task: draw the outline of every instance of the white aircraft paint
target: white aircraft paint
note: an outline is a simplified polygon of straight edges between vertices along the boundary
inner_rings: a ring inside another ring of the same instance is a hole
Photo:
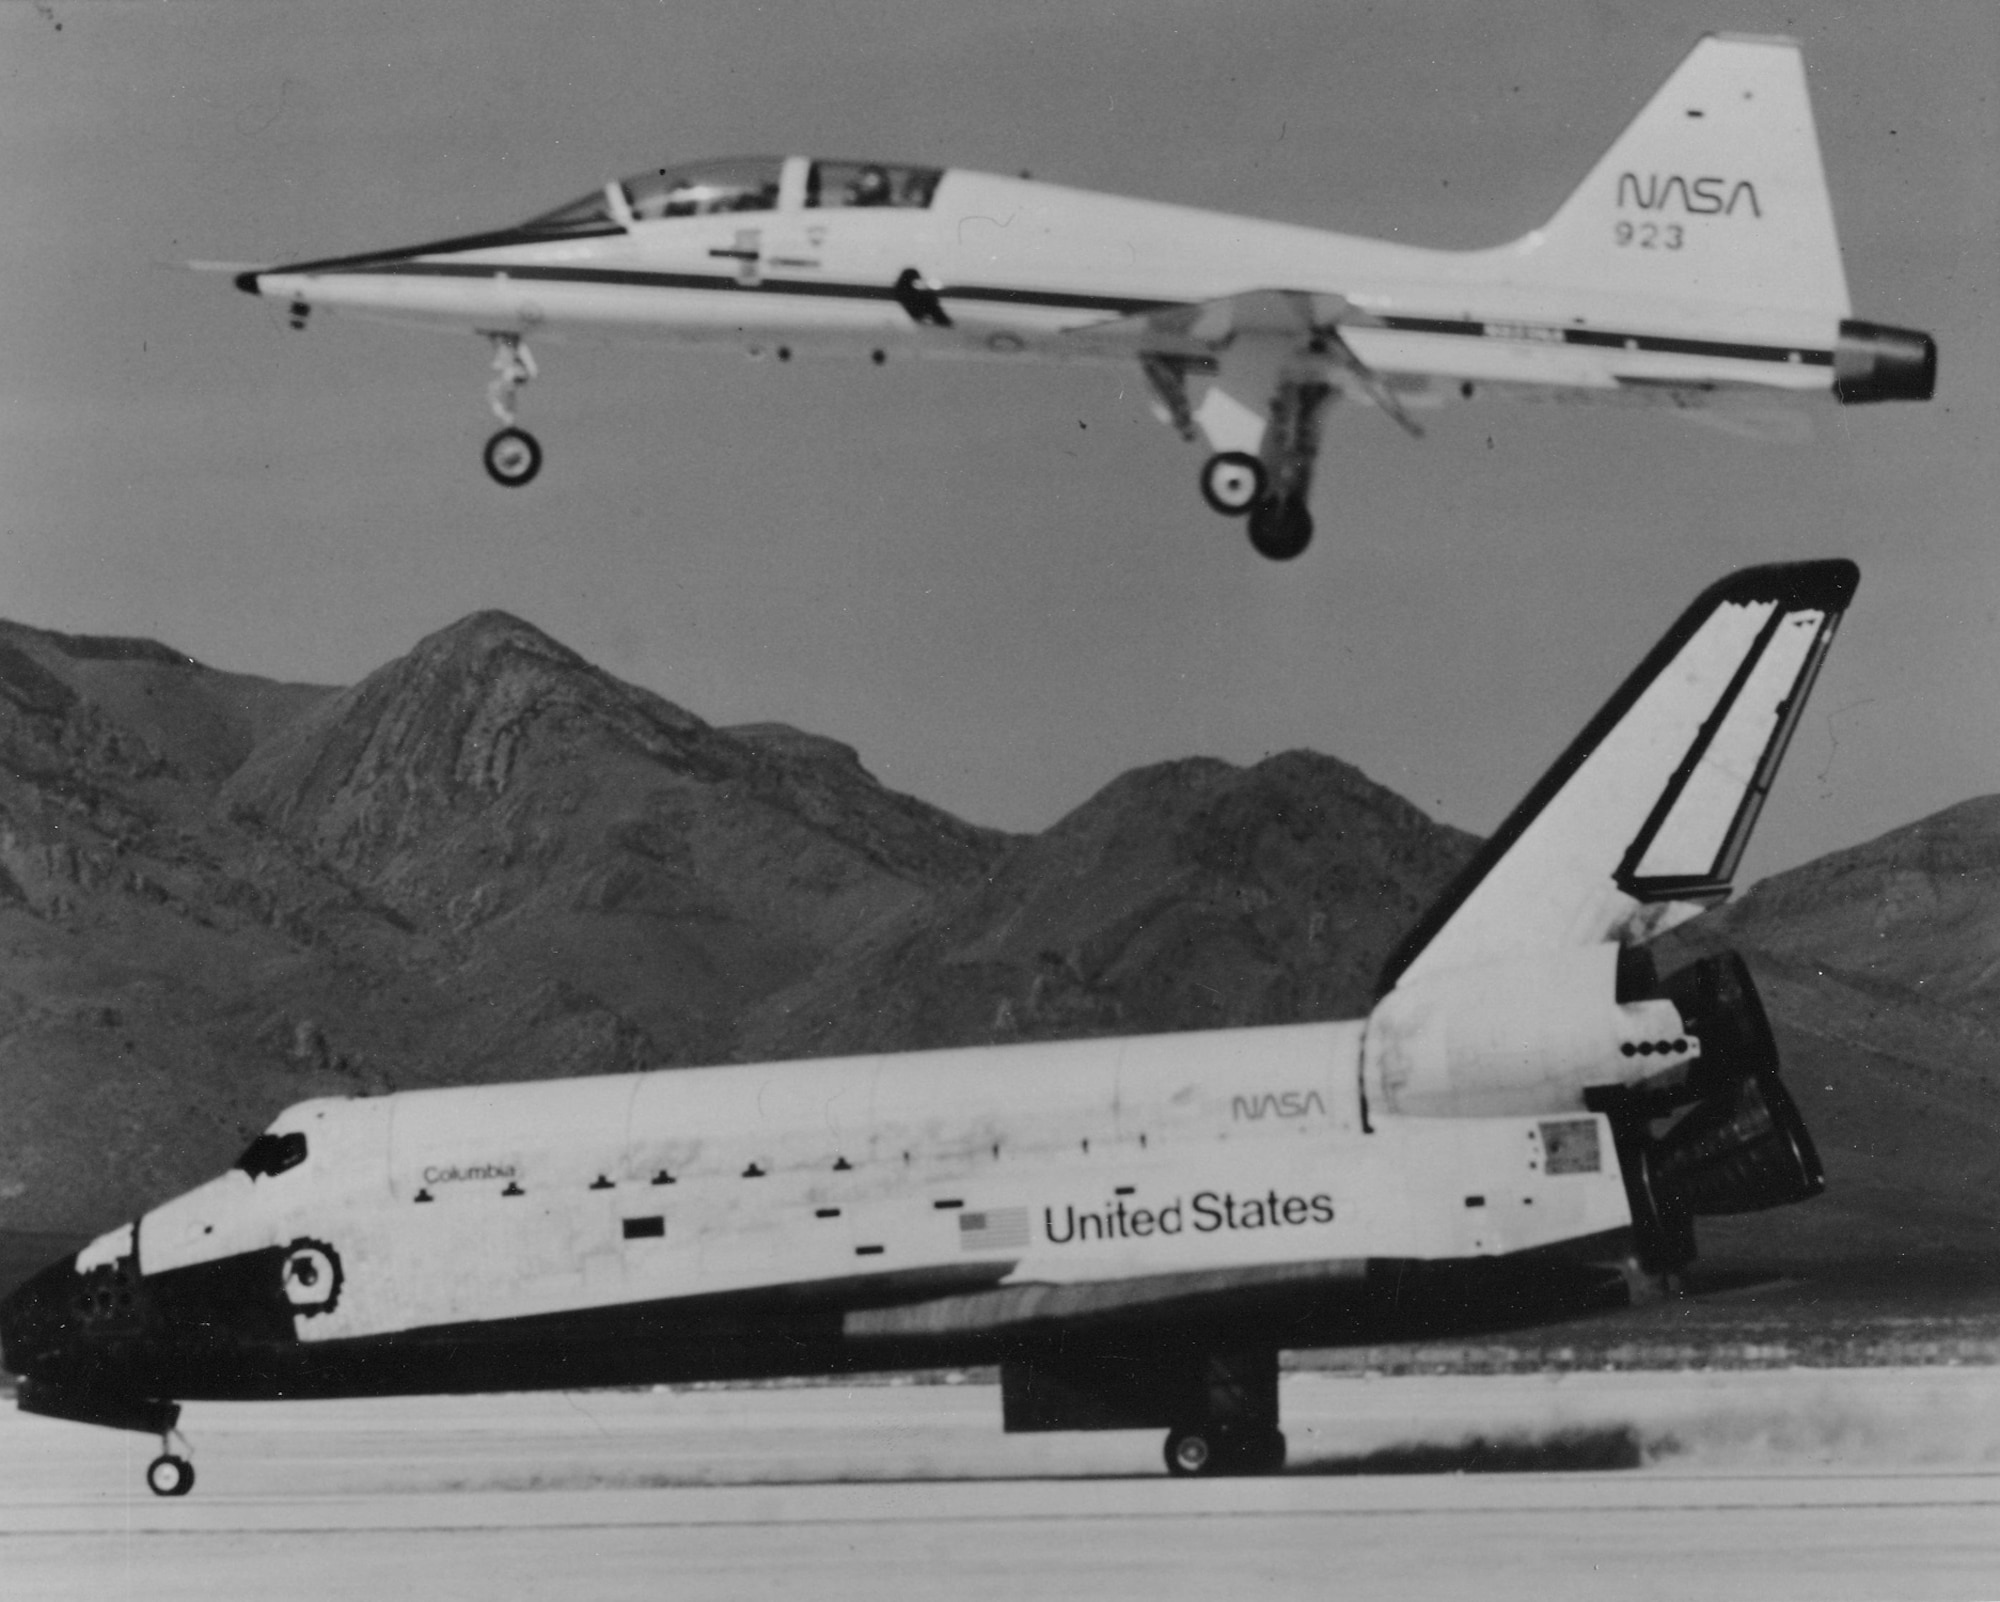
[[[486,335],[497,347],[492,405],[506,428],[489,446],[488,469],[502,484],[525,484],[540,468],[540,447],[514,427],[513,396],[535,371],[525,340],[639,337],[774,352],[1140,364],[1164,421],[1210,445],[1208,474],[1233,471],[1248,487],[1207,490],[1217,510],[1249,517],[1252,542],[1275,559],[1297,555],[1312,532],[1306,504],[1325,405],[1344,394],[1380,408],[1417,434],[1409,409],[1480,394],[1723,409],[1723,426],[1769,437],[1768,401],[1831,393],[1846,401],[1929,397],[1936,355],[1928,336],[1853,322],[1798,46],[1786,40],[1714,35],[1701,41],[1547,224],[1513,243],[1469,252],[1428,249],[976,172],[788,157],[733,158],[641,173],[510,231],[237,274],[239,287],[287,303],[301,326],[313,308]]]

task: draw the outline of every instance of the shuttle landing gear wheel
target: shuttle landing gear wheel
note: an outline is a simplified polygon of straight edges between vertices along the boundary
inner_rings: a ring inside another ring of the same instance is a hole
[[[1218,1469],[1214,1435],[1205,1428],[1171,1430],[1165,1442],[1165,1461],[1169,1474],[1176,1477],[1185,1477],[1213,1475]]]
[[[1200,481],[1202,495],[1213,511],[1225,516],[1240,516],[1250,512],[1267,493],[1267,475],[1261,462],[1255,457],[1243,452],[1223,452],[1211,457],[1203,466]]]
[[[163,1453],[149,1464],[146,1471],[147,1482],[153,1494],[163,1497],[184,1497],[192,1489],[195,1479],[194,1466],[185,1458],[172,1453]]]
[[[489,476],[504,487],[520,487],[534,479],[541,467],[543,453],[534,437],[521,429],[510,427],[499,431],[488,440],[484,449],[484,463]]]
[[[1249,514],[1249,537],[1254,549],[1261,555],[1273,561],[1288,561],[1302,554],[1310,543],[1314,531],[1311,515],[1302,499],[1269,497],[1260,500]]]
[[[1277,1428],[1229,1427],[1202,1425],[1172,1430],[1167,1437],[1164,1456],[1169,1474],[1176,1477],[1273,1474],[1282,1470],[1286,1459],[1287,1440]]]

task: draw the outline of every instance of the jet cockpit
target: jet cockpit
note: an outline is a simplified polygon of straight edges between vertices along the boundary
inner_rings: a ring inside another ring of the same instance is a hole
[[[652,169],[630,176],[521,224],[521,232],[538,236],[580,237],[617,232],[634,224],[721,214],[845,208],[923,209],[929,207],[943,173],[941,168],[843,159],[757,156],[723,158]]]

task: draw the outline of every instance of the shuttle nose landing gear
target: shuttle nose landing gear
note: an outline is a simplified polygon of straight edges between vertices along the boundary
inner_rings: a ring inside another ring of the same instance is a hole
[[[155,1495],[163,1497],[178,1497],[187,1495],[195,1483],[195,1471],[190,1459],[172,1449],[177,1443],[185,1449],[186,1443],[176,1430],[168,1429],[161,1437],[162,1453],[149,1463],[145,1473],[148,1486]]]
[[[492,365],[496,376],[489,384],[487,394],[490,407],[504,426],[485,443],[483,457],[486,470],[494,481],[506,487],[520,487],[536,478],[542,463],[542,451],[534,436],[517,427],[513,403],[516,395],[537,373],[536,363],[521,336],[510,333],[489,333],[494,352]]]

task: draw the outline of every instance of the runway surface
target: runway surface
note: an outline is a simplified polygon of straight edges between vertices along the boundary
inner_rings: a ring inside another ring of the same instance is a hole
[[[1983,1368],[1395,1378],[1288,1375],[1282,1397],[1294,1467],[1272,1479],[1186,1482],[1163,1477],[1157,1433],[1003,1437],[992,1386],[925,1384],[188,1407],[184,1421],[201,1477],[188,1499],[154,1499],[140,1481],[150,1439],[0,1413],[0,1598],[380,1599],[757,1597],[898,1598],[1422,1597],[1427,1598],[2000,1598],[2000,1370]]]

